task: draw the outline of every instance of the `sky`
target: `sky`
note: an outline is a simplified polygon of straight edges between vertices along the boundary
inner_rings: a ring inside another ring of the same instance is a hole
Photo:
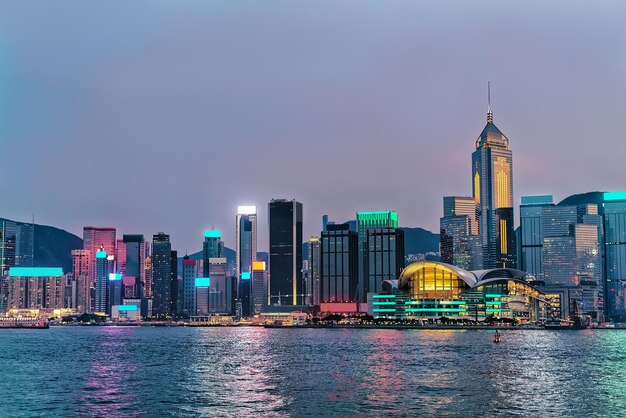
[[[210,1],[0,1],[0,216],[18,220],[34,220],[82,235],[83,225],[116,226],[119,234],[168,232],[178,253],[199,251],[205,228],[221,229],[226,245],[233,247],[237,205],[259,206],[259,250],[267,250],[267,204],[271,198],[295,198],[304,204],[304,237],[319,235],[323,213],[338,221],[352,219],[361,210],[397,210],[401,225],[438,231],[443,196],[471,194],[471,153],[486,122],[487,82],[491,80],[494,123],[509,137],[514,160],[514,200],[525,194],[554,194],[557,201],[571,194],[596,190],[626,190],[626,24],[626,1],[534,1]]]

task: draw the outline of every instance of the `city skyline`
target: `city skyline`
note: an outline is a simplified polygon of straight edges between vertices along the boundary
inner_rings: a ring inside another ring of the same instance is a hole
[[[623,4],[585,10],[579,3],[552,9],[533,3],[484,7],[394,4],[376,12],[369,9],[355,16],[349,6],[333,7],[331,15],[279,3],[272,6],[275,13],[251,20],[235,6],[185,3],[173,15],[167,5],[125,9],[123,13],[104,6],[92,10],[61,2],[41,15],[62,15],[77,19],[46,19],[38,25],[23,4],[4,5],[0,20],[0,135],[5,154],[14,156],[3,163],[0,192],[13,197],[4,201],[2,217],[27,222],[34,211],[37,223],[59,226],[79,236],[84,225],[112,226],[122,233],[168,233],[180,254],[198,251],[204,229],[223,229],[225,245],[234,249],[233,217],[239,204],[259,207],[259,251],[267,250],[267,203],[273,198],[295,199],[304,204],[304,239],[319,234],[323,213],[338,221],[352,219],[358,210],[395,210],[404,224],[437,231],[442,196],[468,195],[470,166],[467,157],[483,124],[487,106],[486,83],[491,80],[494,117],[510,139],[515,158],[515,214],[522,195],[554,194],[558,199],[582,191],[622,190],[624,142],[617,140],[626,98],[624,30],[619,21]],[[360,169],[360,164],[380,157],[380,149],[388,150],[394,182]],[[162,190],[174,190],[187,197],[185,206],[161,200]],[[112,192],[83,196],[93,182],[106,181]],[[214,180],[200,181],[208,165],[221,174],[219,185]],[[320,163],[337,168],[332,174],[310,168]],[[208,42],[217,37],[229,40],[223,46]],[[229,73],[230,64],[250,71]],[[144,23],[138,25],[133,17],[141,12]],[[90,31],[84,32],[84,22],[94,23]],[[291,66],[277,64],[291,56]],[[584,25],[602,18],[603,25]],[[493,31],[471,29],[489,25]],[[214,25],[203,24],[213,14]],[[314,10],[331,10],[324,3]],[[93,150],[100,158],[85,157]],[[169,169],[153,170],[157,164]],[[175,31],[184,24],[187,31]]]

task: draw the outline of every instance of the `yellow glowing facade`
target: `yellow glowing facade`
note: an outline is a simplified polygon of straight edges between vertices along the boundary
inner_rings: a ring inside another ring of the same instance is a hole
[[[495,205],[494,209],[504,208],[508,208],[512,207],[511,194],[510,174],[511,170],[511,165],[507,159],[503,157],[497,157],[494,162],[495,182]]]

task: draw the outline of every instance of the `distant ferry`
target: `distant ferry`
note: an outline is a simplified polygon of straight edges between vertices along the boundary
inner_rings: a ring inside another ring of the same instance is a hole
[[[47,320],[41,318],[29,317],[0,317],[0,329],[46,329],[50,327]]]

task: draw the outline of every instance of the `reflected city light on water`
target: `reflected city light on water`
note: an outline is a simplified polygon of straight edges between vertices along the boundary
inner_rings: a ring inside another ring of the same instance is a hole
[[[0,339],[0,362],[3,366],[0,387],[4,397],[0,407],[1,416],[302,416],[314,414],[324,416],[491,416],[498,415],[545,416],[570,416],[574,410],[580,416],[621,416],[626,408],[623,385],[626,380],[626,331],[596,331],[501,331],[502,343],[493,344],[493,331],[455,331],[237,328],[63,327],[35,333],[5,332]]]
[[[128,388],[138,367],[129,359],[126,340],[138,330],[133,327],[103,327],[95,342],[93,355],[89,360],[91,366],[83,390],[82,400],[84,405],[80,413],[91,416],[100,416],[115,415],[120,412],[128,416],[135,416],[139,414],[136,408],[140,402]]]

